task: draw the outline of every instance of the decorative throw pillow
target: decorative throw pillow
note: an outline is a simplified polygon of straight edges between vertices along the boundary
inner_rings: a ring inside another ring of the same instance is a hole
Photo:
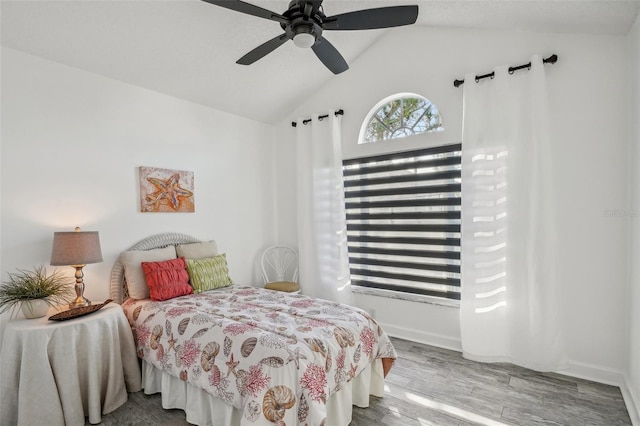
[[[165,300],[184,295],[192,294],[193,290],[189,283],[189,276],[186,269],[186,262],[184,258],[175,259],[158,262],[142,262],[141,266],[144,272],[151,299],[157,301]]]
[[[213,239],[212,241],[177,245],[176,247],[177,257],[183,257],[187,259],[197,259],[213,257],[219,254],[216,242]]]
[[[205,291],[228,286],[234,284],[229,276],[228,267],[225,254],[212,257],[199,259],[186,259],[187,269],[190,279],[190,281],[195,293],[199,293]]]
[[[153,262],[167,260],[176,258],[176,254],[175,247],[172,245],[165,248],[142,251],[125,251],[120,256],[120,260],[124,266],[124,273],[129,295],[132,299],[144,299],[149,298],[149,290],[146,283],[144,272],[141,266],[141,262]]]

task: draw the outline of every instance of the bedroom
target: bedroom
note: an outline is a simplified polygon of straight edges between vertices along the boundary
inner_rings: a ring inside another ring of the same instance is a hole
[[[640,24],[637,15],[628,29],[596,34],[573,28],[559,33],[545,25],[526,31],[504,28],[456,28],[453,21],[446,27],[415,26],[385,32],[367,40],[361,54],[350,53],[350,71],[332,79],[313,58],[307,64],[325,82],[308,93],[293,97],[276,118],[256,119],[242,117],[242,102],[233,111],[210,108],[127,82],[116,73],[121,58],[114,50],[128,41],[118,38],[85,61],[79,47],[51,60],[37,46],[46,41],[10,24],[31,17],[34,9],[2,2],[2,19],[1,262],[2,277],[14,269],[49,263],[52,232],[80,227],[100,231],[104,262],[85,267],[88,298],[98,301],[108,297],[108,275],[118,254],[133,243],[158,232],[174,231],[217,240],[227,253],[235,281],[259,284],[258,257],[263,248],[275,242],[296,246],[293,164],[294,136],[290,120],[343,107],[344,158],[355,157],[357,136],[362,120],[378,101],[393,93],[412,91],[429,98],[441,109],[445,122],[444,142],[460,141],[462,92],[450,83],[468,72],[492,70],[496,65],[520,63],[534,54],[557,53],[561,60],[547,70],[558,147],[553,153],[561,167],[557,183],[563,288],[560,301],[573,374],[622,387],[630,413],[640,409],[640,270],[634,260],[640,253],[640,227],[638,223],[640,130],[638,126]],[[356,304],[373,311],[389,334],[454,349],[460,348],[459,316],[456,308],[356,295]],[[195,172],[196,213],[171,215],[139,213],[136,170],[140,166],[164,167]],[[245,45],[224,50],[231,65],[243,51],[266,38],[258,31]],[[55,41],[81,38],[66,31],[71,23],[41,37]],[[274,109],[275,94],[253,109],[263,114]],[[35,12],[37,19],[54,16],[63,19],[66,10]],[[399,141],[398,150],[414,148],[412,141]],[[26,38],[22,49],[12,30]],[[253,66],[268,68],[272,57]],[[139,51],[141,62],[152,60]],[[622,212],[615,216],[605,216],[605,211]],[[201,13],[198,25],[208,25]],[[592,117],[596,103],[597,120]]]

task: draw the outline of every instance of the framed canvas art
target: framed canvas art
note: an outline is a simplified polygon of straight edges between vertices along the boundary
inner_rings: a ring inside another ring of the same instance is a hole
[[[141,166],[139,170],[141,212],[195,212],[194,195],[194,176],[193,172]]]

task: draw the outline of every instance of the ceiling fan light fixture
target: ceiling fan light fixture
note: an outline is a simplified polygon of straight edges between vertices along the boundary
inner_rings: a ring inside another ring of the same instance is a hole
[[[311,28],[303,27],[299,27],[296,29],[296,33],[293,38],[293,41],[296,46],[300,48],[308,48],[313,46],[316,42],[316,38]]]

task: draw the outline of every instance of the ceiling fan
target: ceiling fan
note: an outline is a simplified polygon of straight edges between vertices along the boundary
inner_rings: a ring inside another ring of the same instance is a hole
[[[356,30],[377,29],[408,25],[415,23],[418,15],[418,5],[385,7],[355,11],[327,17],[324,13],[321,0],[291,0],[288,9],[281,14],[238,0],[202,0],[206,2],[242,13],[278,22],[284,31],[284,33],[264,43],[251,51],[238,60],[238,64],[249,65],[264,57],[289,40],[293,40],[295,45],[302,48],[311,48],[315,54],[326,67],[336,75],[347,70],[349,66],[338,51],[322,34],[324,30]]]

